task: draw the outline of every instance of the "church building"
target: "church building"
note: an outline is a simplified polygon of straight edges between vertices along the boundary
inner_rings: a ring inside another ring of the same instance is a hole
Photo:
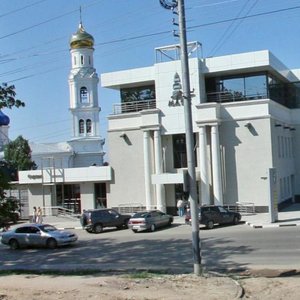
[[[58,143],[48,143],[44,144],[30,143],[32,158],[38,166],[38,170],[23,171],[19,172],[19,185],[28,188],[28,195],[29,209],[34,206],[42,206],[46,214],[52,212],[53,207],[63,207],[78,214],[84,209],[102,207],[106,206],[106,194],[107,184],[111,179],[112,174],[110,166],[103,166],[103,158],[105,153],[102,149],[105,141],[100,137],[99,115],[100,109],[98,101],[98,88],[99,78],[94,67],[93,55],[94,51],[94,37],[86,32],[81,22],[78,29],[70,40],[71,69],[69,77],[70,103],[70,111],[72,115],[72,136],[69,141]]]

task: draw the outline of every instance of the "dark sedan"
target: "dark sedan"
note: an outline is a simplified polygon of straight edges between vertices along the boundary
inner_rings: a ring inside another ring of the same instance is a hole
[[[1,242],[6,245],[10,246],[11,249],[17,249],[21,247],[47,247],[52,249],[58,246],[68,245],[73,243],[77,241],[78,237],[75,233],[64,230],[59,230],[52,225],[44,224],[25,224],[3,233],[1,238]]]
[[[230,211],[223,207],[221,206],[210,205],[206,206],[203,206],[199,208],[199,223],[205,225],[208,229],[212,229],[213,228],[215,224],[232,224],[234,225],[238,224],[241,219],[241,217],[240,213]],[[189,224],[191,220],[190,219],[190,212],[187,212],[185,218],[185,222]]]
[[[128,227],[134,232],[143,231],[147,230],[152,232],[156,230],[156,228],[157,228],[165,226],[170,226],[173,222],[173,216],[164,213],[158,210],[153,210],[151,211],[144,211],[135,213],[130,219],[128,223]]]

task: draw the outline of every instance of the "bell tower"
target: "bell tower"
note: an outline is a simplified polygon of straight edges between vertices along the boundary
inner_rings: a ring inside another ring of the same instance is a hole
[[[77,31],[70,39],[71,69],[69,77],[70,99],[70,110],[73,116],[73,122],[72,131],[73,138],[94,137],[99,137],[99,116],[100,108],[98,104],[98,86],[99,78],[93,65],[94,40],[93,36],[86,32],[81,22]]]
[[[68,142],[72,147],[74,153],[73,166],[78,167],[93,165],[103,165],[103,157],[105,154],[103,147],[105,140],[100,137],[99,115],[100,109],[98,102],[98,88],[99,78],[94,67],[93,57],[94,49],[94,40],[93,36],[86,32],[81,21],[77,32],[72,35],[70,41],[71,67],[69,77],[70,101],[70,111],[72,115],[72,139]]]

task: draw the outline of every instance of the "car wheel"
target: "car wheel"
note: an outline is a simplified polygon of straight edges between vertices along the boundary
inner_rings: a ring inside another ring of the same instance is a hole
[[[236,225],[239,223],[238,217],[235,216],[233,219],[233,224]]]
[[[168,224],[168,226],[171,226],[172,224],[172,219],[169,219]]]
[[[13,239],[9,241],[9,243],[10,249],[15,250],[19,248],[19,244],[17,240]]]
[[[89,233],[92,233],[94,231],[91,229],[87,229],[85,230]]]
[[[126,228],[128,228],[129,219],[125,221],[124,224],[124,228],[128,229]]]
[[[96,224],[93,229],[93,230],[95,233],[99,233],[103,232],[103,228],[102,224]]]
[[[137,230],[133,229],[132,231],[135,233],[137,233]]]
[[[151,232],[153,232],[157,229],[156,228],[155,224],[151,224],[150,229]]]
[[[206,225],[207,228],[209,229],[213,229],[214,227],[214,222],[211,220],[209,220]]]
[[[57,246],[57,241],[55,239],[51,238],[47,240],[47,248],[51,249],[55,249]]]

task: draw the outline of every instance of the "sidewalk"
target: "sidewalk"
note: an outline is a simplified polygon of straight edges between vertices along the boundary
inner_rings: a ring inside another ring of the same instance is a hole
[[[248,214],[242,215],[242,222],[245,222],[245,224],[254,228],[262,228],[279,227],[296,226],[300,226],[300,203],[296,203],[278,213],[278,221],[274,223],[270,223],[270,217],[269,213],[264,213]],[[79,219],[64,218],[62,217],[48,216],[44,218],[44,223],[48,223],[55,226],[59,229],[82,229]],[[174,216],[174,224],[185,224],[184,217]]]
[[[300,226],[300,203],[295,203],[283,210],[278,213],[278,221],[274,223],[270,223],[270,214],[268,213],[261,213],[245,215],[242,215],[242,221],[245,221],[245,224],[250,226],[254,228],[260,228],[281,227],[296,226]]]

